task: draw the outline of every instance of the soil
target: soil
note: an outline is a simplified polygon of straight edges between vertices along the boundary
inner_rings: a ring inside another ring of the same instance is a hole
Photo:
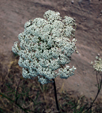
[[[70,16],[74,18],[76,21],[77,26],[75,36],[77,40],[77,44],[76,45],[79,52],[79,54],[74,53],[72,56],[72,60],[70,64],[71,66],[73,65],[78,69],[75,71],[75,75],[71,77],[66,80],[63,80],[58,77],[56,79],[57,88],[62,88],[64,92],[65,90],[71,92],[73,91],[75,95],[84,95],[89,98],[94,98],[97,92],[97,88],[96,85],[97,83],[96,78],[96,74],[90,63],[91,61],[95,60],[96,55],[99,53],[102,55],[102,30],[101,32],[102,26],[102,1],[100,0],[90,0],[92,1],[86,0],[80,0],[82,1],[76,0],[26,0],[0,0],[0,63],[2,67],[7,68],[6,70],[7,70],[9,69],[9,65],[12,60],[14,60],[14,58],[13,54],[11,50],[13,45],[15,41],[18,41],[18,34],[22,32],[23,32],[25,22],[31,19],[33,19],[39,17],[43,18],[43,16],[44,12],[48,10],[52,10],[60,12],[60,13],[62,17],[66,16]],[[98,98],[102,98],[102,90],[101,92]],[[3,71],[3,68],[2,69],[1,71]]]

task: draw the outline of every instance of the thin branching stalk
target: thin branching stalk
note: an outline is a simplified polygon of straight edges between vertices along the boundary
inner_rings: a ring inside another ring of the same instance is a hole
[[[98,90],[96,95],[93,101],[90,106],[86,111],[87,112],[91,109],[93,105],[99,94],[101,89],[102,81],[102,76],[101,74],[101,79],[99,83],[98,78],[97,78]],[[96,77],[97,77],[99,72],[96,71]]]
[[[17,97],[19,86],[19,85],[21,81],[21,79],[20,79],[16,89],[16,94],[15,96],[16,100],[15,98],[15,104],[17,104],[18,96]]]

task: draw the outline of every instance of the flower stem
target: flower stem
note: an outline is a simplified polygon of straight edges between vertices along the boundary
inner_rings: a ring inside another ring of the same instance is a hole
[[[102,76],[101,74],[101,79],[99,83],[97,78],[98,89],[97,93],[93,101],[90,106],[87,110],[86,112],[88,112],[92,107],[99,94],[101,90],[102,82]],[[98,74],[98,73],[96,70],[96,78]]]
[[[56,107],[59,113],[61,113],[59,111],[59,107],[57,98],[56,87],[55,81],[56,80],[52,79],[54,82],[53,81],[54,91],[55,99],[56,103]]]

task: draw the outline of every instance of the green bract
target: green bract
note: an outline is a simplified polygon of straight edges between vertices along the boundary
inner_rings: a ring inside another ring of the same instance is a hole
[[[51,82],[51,79],[53,79],[59,75],[61,78],[65,78],[66,79],[70,76],[74,74],[75,67],[69,68],[68,63],[70,62],[72,53],[74,52],[76,47],[75,46],[76,39],[75,38],[71,40],[69,39],[72,38],[73,38],[75,29],[74,30],[73,25],[75,25],[74,20],[73,18],[66,16],[63,20],[60,16],[60,13],[49,10],[47,11],[46,11],[44,15],[44,19],[40,18],[36,18],[25,23],[24,28],[24,32],[19,34],[18,36],[20,43],[19,45],[18,42],[15,42],[13,48],[12,46],[12,51],[16,54],[18,54],[20,58],[18,63],[22,68],[22,74],[24,78],[30,78],[30,79],[37,76],[39,80],[40,83],[43,84]]]

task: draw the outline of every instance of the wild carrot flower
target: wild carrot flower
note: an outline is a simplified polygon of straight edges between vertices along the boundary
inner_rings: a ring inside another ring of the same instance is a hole
[[[75,21],[73,18],[66,16],[65,16],[63,20],[59,12],[49,10],[47,11],[46,11],[44,15],[44,19],[42,18],[35,18],[34,20],[30,20],[24,24],[24,32],[20,33],[18,36],[18,38],[20,42],[20,44],[17,43],[19,42],[15,42],[13,48],[12,46],[12,51],[17,54],[19,55],[19,59],[18,63],[22,68],[22,74],[24,78],[30,78],[35,77],[37,76],[39,81],[41,84],[45,84],[51,82],[51,79],[53,79],[57,77],[59,74],[60,78],[62,78],[66,79],[74,74],[74,70],[77,69],[73,66],[71,69],[68,65],[71,60],[71,56],[73,52],[74,52],[76,48],[75,43],[76,43],[76,39],[72,37],[74,36],[75,29],[72,27],[75,25]],[[72,40],[69,38],[73,38],[73,39]]]

